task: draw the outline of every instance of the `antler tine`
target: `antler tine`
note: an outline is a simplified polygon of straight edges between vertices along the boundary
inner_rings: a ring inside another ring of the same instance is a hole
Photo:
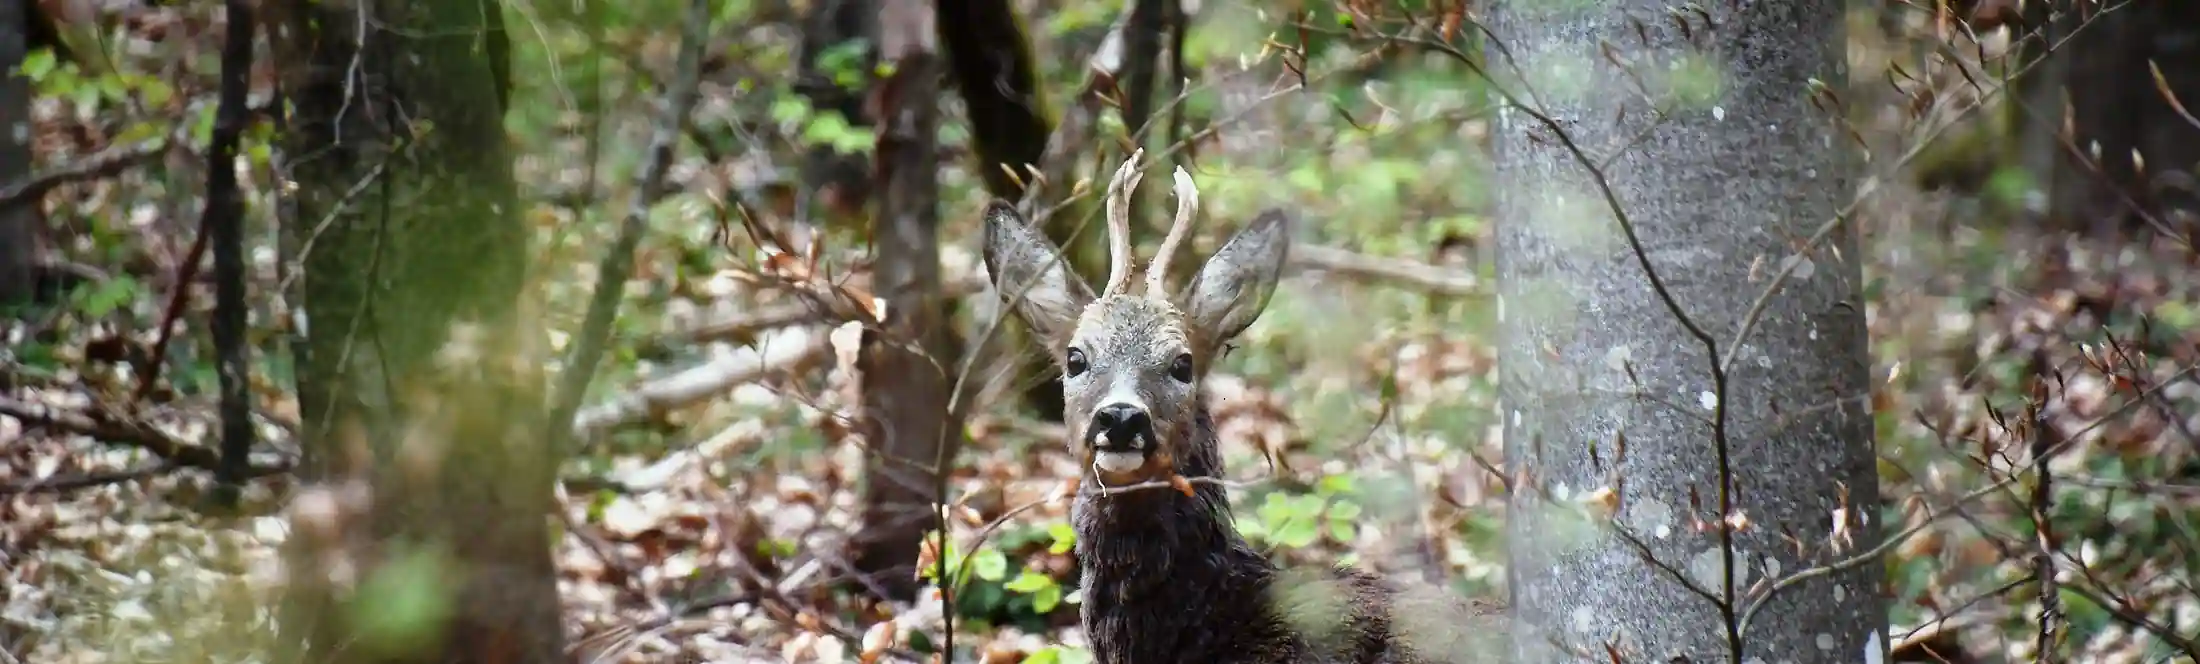
[[[1134,257],[1130,239],[1129,216],[1130,199],[1143,175],[1137,165],[1144,151],[1140,147],[1124,161],[1108,186],[1105,201],[1110,243],[1110,273],[1101,297],[1117,294],[1128,281]]]
[[[1150,264],[1146,279],[1145,291],[1151,297],[1165,297],[1165,286],[1166,272],[1177,248],[1188,233],[1199,202],[1199,192],[1189,175],[1180,164],[1174,171],[1174,192],[1178,200],[1177,210],[1171,227]]]

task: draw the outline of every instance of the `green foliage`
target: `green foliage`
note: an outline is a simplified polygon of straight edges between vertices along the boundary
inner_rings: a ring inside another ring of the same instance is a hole
[[[797,136],[804,145],[829,147],[840,154],[866,154],[875,147],[876,135],[869,130],[856,127],[837,111],[814,109],[804,97],[787,92],[776,98],[770,108],[770,116],[774,122]]]
[[[29,52],[16,71],[32,82],[35,95],[66,99],[75,104],[77,112],[86,116],[94,115],[107,104],[127,104],[134,101],[151,107],[164,107],[174,99],[175,90],[169,83],[151,74],[131,72],[88,74],[74,62],[62,60],[49,48],[39,48]]]
[[[424,548],[402,549],[385,564],[377,567],[361,585],[354,600],[348,604],[354,610],[350,620],[357,630],[357,646],[383,657],[397,658],[411,656],[439,643],[445,623],[455,609],[451,595],[452,581],[443,556],[438,550]]]
[[[1067,554],[1075,544],[1075,533],[1068,523],[1056,521],[1041,527],[1005,527],[973,551],[964,552],[960,546],[951,542],[940,557],[918,571],[919,576],[937,586],[956,588],[956,613],[977,622],[1000,620],[1023,625],[1033,630],[1043,630],[1052,614],[1080,601],[1080,595],[1037,567],[1030,566],[1020,553],[1042,547],[1050,554]],[[939,563],[945,563],[951,583],[939,584]],[[937,532],[926,534],[927,541],[937,541]]]
[[[119,310],[124,311],[145,294],[145,290],[136,279],[128,275],[119,275],[114,278],[101,282],[88,282],[77,286],[72,292],[70,300],[78,314],[88,318],[104,318]]]
[[[1023,661],[1027,664],[1090,664],[1095,661],[1095,657],[1089,649],[1084,648],[1059,645],[1050,645],[1033,653]]]
[[[1351,497],[1357,493],[1350,475],[1328,475],[1318,482],[1313,493],[1292,494],[1281,491],[1267,492],[1250,515],[1240,510],[1237,522],[1238,530],[1249,540],[1293,549],[1310,547],[1321,541],[1325,533],[1335,542],[1349,545],[1358,535],[1358,521],[1363,515],[1362,506]]]

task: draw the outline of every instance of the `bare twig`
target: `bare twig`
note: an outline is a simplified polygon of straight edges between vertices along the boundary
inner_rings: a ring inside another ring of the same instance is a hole
[[[2053,424],[2047,420],[2045,404],[2047,400],[2050,363],[2043,349],[2034,349],[2031,365],[2032,395],[2026,409],[2032,438],[2031,453],[2036,472],[2029,503],[2030,515],[2035,524],[2033,572],[2039,591],[2040,608],[2037,620],[2038,627],[2035,656],[2041,664],[2054,664],[2059,660],[2056,654],[2057,635],[2061,612],[2055,562],[2057,546],[2051,518],[2054,506],[2052,465],[2050,461],[2059,447]]]

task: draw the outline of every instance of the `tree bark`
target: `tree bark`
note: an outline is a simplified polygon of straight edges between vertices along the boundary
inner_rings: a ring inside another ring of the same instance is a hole
[[[31,128],[32,85],[28,79],[17,74],[28,53],[33,25],[32,3],[26,0],[0,1],[0,187],[26,180],[32,175]],[[0,200],[0,307],[27,303],[33,295],[37,275],[35,250],[40,220],[38,196],[26,196],[19,200]]]
[[[1034,176],[1026,167],[1045,170],[1054,130],[1030,37],[1011,3],[1006,0],[972,0],[938,4],[937,34],[953,81],[963,98],[976,155],[977,167],[990,196],[1020,202]],[[1015,378],[1016,384],[1029,386],[1022,393],[1026,404],[1043,419],[1059,421],[1063,407],[1062,390],[1050,362],[1022,350],[1032,347],[1019,327],[1001,331],[992,351],[1025,360]],[[1089,279],[1099,278],[1106,257],[1098,252],[1100,233],[1091,231],[1080,237],[1073,236],[1074,224],[1059,223],[1046,227],[1050,238],[1066,249],[1072,268]],[[1067,183],[1057,182],[1050,194],[1067,194]]]
[[[2045,38],[2026,42],[2024,60],[2047,59],[2022,86],[2029,165],[2047,197],[2046,228],[2108,237],[2149,231],[2173,233],[2190,241],[2200,239],[2200,162],[2200,84],[2200,3],[2177,0],[2134,0],[2105,11],[2100,3],[2034,2],[2033,16],[2047,26]],[[2163,79],[2158,84],[2151,66],[2158,67]]]
[[[1038,167],[1047,149],[1051,128],[1035,55],[1023,23],[1008,0],[972,0],[938,4],[938,37],[966,109],[978,162],[976,166],[990,195],[1012,201],[1020,199],[1031,176],[1025,166]]]
[[[933,504],[940,501],[939,478],[953,463],[964,435],[959,415],[949,408],[961,346],[948,322],[939,266],[939,199],[936,172],[940,64],[936,49],[933,7],[924,0],[887,0],[882,3],[880,53],[883,62],[892,63],[892,74],[877,83],[877,108],[881,109],[876,171],[881,186],[872,229],[874,286],[887,303],[885,324],[867,333],[859,365],[863,379],[864,431],[872,452],[867,458],[863,533],[859,537],[856,565],[897,599],[913,599],[916,588],[912,571],[925,530],[941,526]]]
[[[365,3],[269,4],[285,92],[296,109],[283,151],[298,190],[283,230],[284,255],[301,266],[294,291],[285,294],[300,318],[292,340],[298,363],[304,490],[294,506],[289,556],[293,577],[283,632],[305,640],[298,662],[544,662],[565,660],[548,524],[557,457],[543,431],[543,365],[551,359],[525,290],[532,232],[521,216],[504,126],[508,51],[500,4],[489,0],[361,0]],[[426,600],[390,607],[392,588],[421,594]],[[343,568],[356,568],[356,585],[331,576]]]
[[[1497,82],[1522,102],[1501,110],[1496,145],[1503,418],[1510,492],[1510,548],[1517,662],[1555,662],[1620,661],[1882,661],[1887,647],[1881,573],[1876,564],[1854,565],[1778,591],[1742,626],[1757,581],[1845,560],[1877,544],[1879,495],[1867,394],[1869,372],[1856,233],[1845,227],[1794,259],[1803,243],[1851,199],[1861,163],[1844,134],[1810,102],[1813,81],[1846,90],[1844,1],[1780,0],[1702,5],[1708,13],[1674,12],[1662,0],[1626,0],[1588,4],[1508,0],[1492,9],[1491,72],[1529,71],[1532,98],[1518,79]],[[1734,340],[1745,319],[1755,324],[1740,344]],[[1684,85],[1676,70],[1707,79]],[[1653,102],[1671,114],[1661,121],[1648,108]],[[1779,281],[1782,266],[1804,264]]]

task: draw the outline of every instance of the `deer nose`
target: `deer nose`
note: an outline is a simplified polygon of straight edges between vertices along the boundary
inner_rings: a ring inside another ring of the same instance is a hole
[[[1152,429],[1150,417],[1143,409],[1129,403],[1117,403],[1100,408],[1093,416],[1090,439],[1096,442],[1103,437],[1108,443],[1133,449],[1142,449],[1150,438]]]

